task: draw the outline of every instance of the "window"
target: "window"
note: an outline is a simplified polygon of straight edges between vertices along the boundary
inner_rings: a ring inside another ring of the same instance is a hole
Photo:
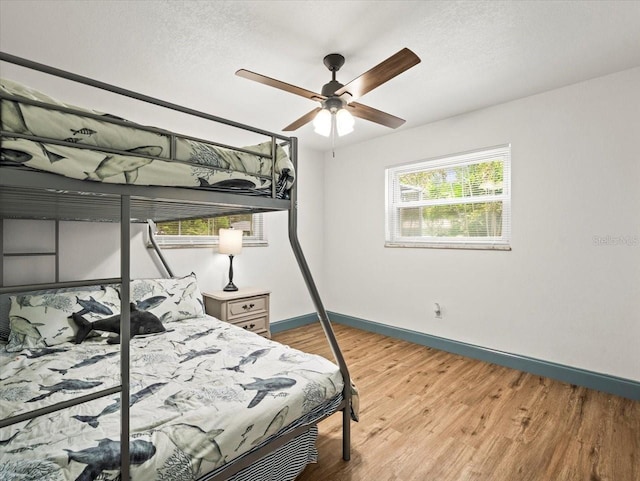
[[[386,169],[387,186],[386,209],[386,247],[435,247],[510,250],[510,145],[493,148],[412,163]]]
[[[210,247],[218,244],[218,233],[220,228],[228,228],[243,229],[243,246],[254,246],[267,245],[263,227],[263,214],[240,214],[229,216],[165,222],[156,223],[157,230],[156,239],[159,245],[163,247]]]

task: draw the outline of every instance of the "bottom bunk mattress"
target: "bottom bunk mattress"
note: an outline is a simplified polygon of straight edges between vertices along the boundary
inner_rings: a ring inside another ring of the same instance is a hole
[[[131,338],[130,386],[131,476],[134,481],[191,480],[220,469],[293,426],[312,422],[339,408],[343,383],[338,367],[322,357],[301,352],[207,316],[166,324],[167,332],[151,336]],[[114,480],[119,478],[120,438],[120,395],[111,395],[0,429],[0,480]],[[0,353],[0,418],[6,418],[120,384],[119,346],[107,344],[104,337],[93,337],[80,344],[63,343],[52,347]],[[312,447],[306,456],[312,462],[314,452]]]

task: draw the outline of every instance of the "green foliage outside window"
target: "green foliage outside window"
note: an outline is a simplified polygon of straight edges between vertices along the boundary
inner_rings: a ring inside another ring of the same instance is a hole
[[[502,235],[502,201],[481,201],[503,193],[503,161],[491,161],[480,163],[404,173],[398,179],[401,186],[401,202],[433,201],[436,205],[413,207],[401,207],[399,213],[401,235],[405,237],[421,236],[438,237],[498,237]]]
[[[234,227],[243,229],[245,235],[249,236],[254,235],[254,225],[252,213],[212,218],[207,218],[165,222],[157,223],[158,235],[203,236],[219,236],[219,229]]]

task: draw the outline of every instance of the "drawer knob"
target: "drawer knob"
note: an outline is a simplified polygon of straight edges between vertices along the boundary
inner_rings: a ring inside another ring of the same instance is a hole
[[[246,304],[241,307],[245,310],[249,310],[256,306],[255,305],[254,303],[249,303],[251,304]]]
[[[252,329],[257,325],[253,323],[252,323],[248,325],[244,325],[243,328],[246,329]]]

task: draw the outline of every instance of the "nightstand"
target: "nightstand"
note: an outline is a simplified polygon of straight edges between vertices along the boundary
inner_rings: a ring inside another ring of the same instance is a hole
[[[228,322],[261,335],[270,339],[269,308],[269,301],[270,291],[254,288],[244,288],[234,292],[218,291],[203,293],[206,313],[223,321]]]

